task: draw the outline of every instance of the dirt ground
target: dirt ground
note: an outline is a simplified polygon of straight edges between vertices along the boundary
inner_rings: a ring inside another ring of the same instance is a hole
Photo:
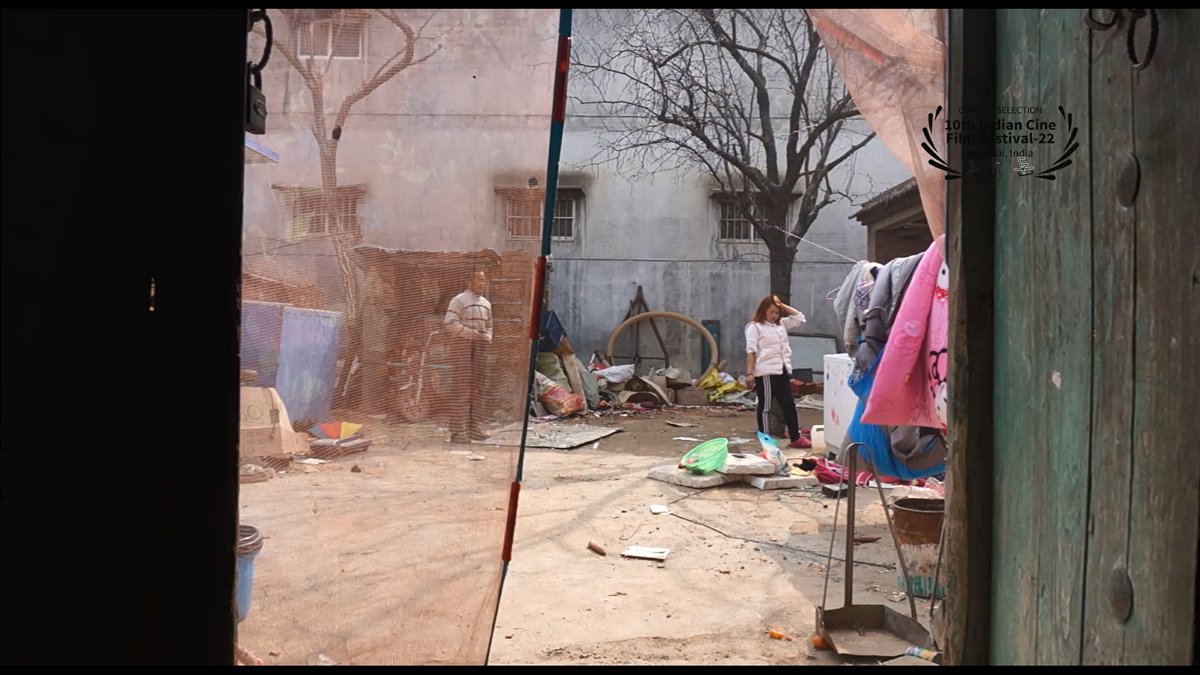
[[[239,643],[270,664],[374,664],[479,663],[502,664],[829,664],[843,661],[810,645],[816,608],[821,602],[835,503],[816,487],[762,491],[743,483],[696,490],[646,478],[650,467],[675,463],[694,443],[673,438],[754,438],[753,413],[723,408],[673,408],[655,412],[580,418],[551,424],[619,427],[623,431],[573,450],[531,448],[526,451],[512,554],[492,631],[506,508],[517,452],[511,447],[448,444],[434,426],[369,422],[364,432],[376,441],[368,451],[315,466],[297,465],[271,481],[242,485],[242,520],[264,533],[264,548],[255,563],[250,614],[239,626]],[[909,605],[895,581],[894,552],[876,491],[859,490],[856,535],[879,540],[856,545],[854,583],[857,604],[885,604],[907,614]],[[842,606],[844,540],[838,532],[826,606]],[[619,554],[630,545],[671,548],[666,562],[624,558]],[[929,604],[917,599],[918,618],[928,627]],[[650,504],[668,504],[670,514],[652,515]],[[887,490],[889,499],[907,495],[909,488]],[[591,541],[607,550],[604,557],[586,548]],[[667,420],[697,424],[686,429],[667,425]],[[793,639],[772,639],[772,628]]]

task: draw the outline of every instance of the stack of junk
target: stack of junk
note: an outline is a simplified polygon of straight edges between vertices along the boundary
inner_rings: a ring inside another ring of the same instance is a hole
[[[649,369],[639,376],[636,364],[613,364],[609,356],[594,352],[586,365],[580,360],[555,312],[547,310],[541,317],[539,350],[535,366],[535,399],[531,413],[536,417],[565,417],[587,411],[599,411],[611,409],[642,410],[674,405],[690,407],[716,405],[756,406],[753,388],[747,386],[744,376],[736,378],[721,370],[726,362],[714,359],[702,376],[694,378],[689,370],[675,367]],[[819,398],[821,385],[793,380],[795,394]],[[782,431],[782,421],[773,419],[773,431]],[[810,407],[821,408],[820,400]]]
[[[239,471],[241,483],[263,482],[287,471],[293,462],[314,463],[364,451],[370,447],[371,440],[363,436],[361,424],[345,422],[326,422],[312,425],[307,419],[293,423],[284,402],[275,388],[246,385],[257,378],[256,372],[243,370],[242,375],[243,385],[240,390]]]

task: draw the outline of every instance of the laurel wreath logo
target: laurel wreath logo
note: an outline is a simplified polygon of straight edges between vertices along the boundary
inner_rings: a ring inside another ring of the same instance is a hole
[[[1058,109],[1066,124],[1070,130],[1063,150],[1059,157],[1047,168],[1037,173],[1035,177],[1046,180],[1057,180],[1056,173],[1071,165],[1073,161],[1070,157],[1078,150],[1079,144],[1076,140],[1078,133],[1078,129],[1073,122],[1073,115],[1065,111],[1064,107],[1060,105]],[[928,164],[946,173],[945,180],[953,180],[961,178],[963,174],[958,170],[951,167],[948,162],[937,150],[930,132],[944,108],[938,105],[934,113],[927,115],[927,125],[921,129],[925,140],[921,142],[921,148],[929,155]],[[1021,172],[1018,176],[1032,175]]]
[[[922,132],[925,139],[921,144],[922,149],[930,156],[928,163],[946,173],[945,180],[951,180],[961,178],[962,174],[948,165],[947,161],[942,158],[937,151],[931,136],[930,131],[933,127],[935,121],[943,110],[943,107],[939,105],[936,109],[935,113],[928,115],[927,122],[927,126],[922,128]]]
[[[1066,121],[1066,125],[1070,130],[1065,149],[1056,161],[1048,168],[1037,174],[1037,178],[1048,180],[1056,180],[1054,173],[1072,164],[1074,161],[1068,158],[1078,149],[1079,145],[1075,140],[1079,129],[1073,125],[1073,115],[1066,113],[1062,105],[1058,107],[1060,114]]]

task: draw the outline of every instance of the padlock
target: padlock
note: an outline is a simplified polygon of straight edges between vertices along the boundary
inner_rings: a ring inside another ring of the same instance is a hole
[[[262,82],[261,71],[254,68],[252,64],[248,63],[245,101],[246,105],[244,121],[244,130],[250,134],[261,135],[266,134],[267,107],[265,95],[262,91]]]

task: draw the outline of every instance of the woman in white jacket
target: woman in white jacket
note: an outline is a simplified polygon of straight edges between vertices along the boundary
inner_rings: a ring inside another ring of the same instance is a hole
[[[801,312],[783,303],[777,295],[772,294],[760,302],[751,321],[745,328],[747,359],[746,370],[748,381],[754,387],[757,397],[757,422],[760,433],[769,434],[769,420],[772,404],[777,403],[782,411],[790,439],[789,448],[811,448],[811,441],[801,436],[790,382],[792,369],[788,331],[802,326],[806,319]]]

